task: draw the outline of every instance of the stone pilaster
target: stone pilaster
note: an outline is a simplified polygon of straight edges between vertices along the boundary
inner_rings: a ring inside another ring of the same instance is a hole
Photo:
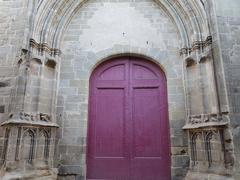
[[[57,140],[57,130],[58,126],[56,122],[56,115],[55,106],[59,64],[58,63],[58,54],[55,49],[49,48],[47,44],[40,44],[31,39],[30,42],[30,50],[23,50],[23,53],[18,63],[15,85],[16,87],[12,93],[11,106],[9,109],[9,118],[1,124],[4,130],[4,140],[2,149],[1,166],[2,166],[0,176],[3,179],[24,179],[28,178],[32,179],[42,177],[53,179],[57,179],[57,171],[54,167],[54,159]]]
[[[190,163],[189,171],[186,177],[187,180],[205,179],[232,179],[234,160],[233,154],[232,139],[228,126],[230,121],[228,112],[222,112],[219,97],[218,87],[215,70],[213,53],[210,38],[205,42],[199,43],[199,47],[193,52],[194,48],[190,48],[191,50],[189,54],[185,54],[184,70],[185,74],[185,83],[187,116],[187,120],[183,130],[187,131],[188,135]],[[207,46],[203,45],[207,43]]]

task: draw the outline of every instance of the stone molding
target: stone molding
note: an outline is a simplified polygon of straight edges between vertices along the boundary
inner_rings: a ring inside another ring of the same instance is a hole
[[[229,119],[228,113],[219,114],[215,113],[211,113],[209,114],[191,115],[188,118],[188,123],[182,128],[185,129],[194,129],[203,127],[214,126],[224,126],[228,125]]]
[[[19,113],[20,117],[21,120],[34,121],[41,121],[50,122],[51,120],[51,116],[47,114],[43,113],[41,113],[35,114],[35,115],[24,112],[21,112]]]
[[[35,40],[31,38],[30,41],[30,46],[31,48],[35,48],[37,51],[42,52],[46,52],[50,55],[53,56],[57,56],[61,54],[61,50],[60,49],[52,48],[46,43],[39,43],[35,41]]]
[[[38,126],[59,127],[56,123],[52,122],[52,120],[51,115],[43,113],[40,113],[32,114],[24,112],[19,112],[21,113],[11,114],[10,113],[9,119],[1,124],[1,126],[4,126],[12,124],[26,124]]]
[[[191,47],[187,47],[180,49],[180,55],[188,55],[197,50],[200,50],[205,48],[211,45],[212,45],[212,36],[208,36],[205,41],[195,41],[193,42]]]
[[[50,127],[54,127],[58,128],[59,126],[58,124],[51,122],[43,122],[37,121],[37,122],[22,120],[9,120],[4,122],[0,125],[1,126],[8,126],[15,125],[13,126],[18,125],[24,125],[35,126]]]

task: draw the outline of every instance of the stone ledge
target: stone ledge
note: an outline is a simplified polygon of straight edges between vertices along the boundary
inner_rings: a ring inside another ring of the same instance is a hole
[[[19,125],[26,125],[37,126],[50,127],[54,127],[58,128],[59,126],[58,124],[51,122],[38,121],[34,121],[18,120],[13,119],[6,121],[2,123],[1,124],[0,126],[4,126]]]
[[[196,129],[201,128],[212,127],[227,126],[228,124],[228,122],[208,122],[204,123],[200,123],[192,124],[187,124],[182,128],[183,130]]]
[[[25,171],[7,172],[1,172],[3,173],[0,177],[1,180],[15,180],[13,179],[24,180],[28,179],[35,180],[51,180],[55,180],[57,179],[57,175],[58,171],[56,168],[51,168],[53,169],[43,170],[39,170]]]
[[[208,173],[194,172],[188,172],[187,176],[186,176],[185,180],[234,180],[234,178],[230,176],[219,175],[215,174]]]

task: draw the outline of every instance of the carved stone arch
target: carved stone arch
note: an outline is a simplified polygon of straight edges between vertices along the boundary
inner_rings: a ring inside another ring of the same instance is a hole
[[[212,163],[212,150],[211,141],[213,137],[213,132],[211,131],[209,132],[207,132],[205,136],[205,149],[208,163],[208,167],[211,167]]]
[[[58,0],[60,1],[40,1],[37,7],[37,11],[35,19],[33,34],[33,38],[42,43],[48,43],[52,47],[56,48],[60,48],[61,40],[64,32],[75,13],[86,3],[88,2],[87,0],[77,1],[70,0],[68,1]],[[191,46],[191,41],[202,41],[205,37],[201,36],[203,30],[205,30],[207,26],[206,25],[207,23],[204,14],[204,10],[201,3],[193,2],[178,1],[166,0],[161,1],[157,0],[159,1],[155,1],[159,6],[163,7],[166,12],[176,25],[182,39],[182,46],[186,48]],[[196,16],[199,18],[194,18]],[[202,11],[198,10],[201,9]]]
[[[51,133],[50,129],[46,129],[42,128],[44,129],[39,129],[38,140],[37,151],[37,155],[39,160],[43,160],[47,162],[48,160],[50,148],[50,145]]]
[[[197,145],[197,140],[201,135],[201,133],[197,132],[193,132],[191,135],[190,139],[190,143],[191,157],[191,165],[193,168],[196,164],[197,166],[198,160]]]
[[[17,134],[17,140],[16,144],[15,159],[16,161],[20,160],[20,149],[22,137],[22,127],[18,127]]]
[[[10,133],[10,129],[8,128],[5,129],[4,141],[3,145],[2,156],[0,160],[1,160],[0,163],[0,165],[4,164],[6,160],[8,151],[8,146]]]
[[[34,129],[26,128],[23,134],[22,139],[21,149],[22,155],[21,159],[24,160],[29,163],[32,163],[34,158],[35,158],[35,152],[36,136],[36,129]]]
[[[213,164],[221,164],[223,161],[224,163],[224,154],[225,148],[223,142],[222,131],[220,130],[210,130],[205,132],[205,145],[206,157],[209,165],[209,169]]]
[[[209,28],[207,18],[207,13],[205,7],[208,5],[201,0],[192,0],[194,1],[190,1],[190,2],[194,8],[194,10],[196,14],[197,22],[198,22],[201,29],[202,37],[205,38],[203,37],[207,38],[206,37],[209,33]]]

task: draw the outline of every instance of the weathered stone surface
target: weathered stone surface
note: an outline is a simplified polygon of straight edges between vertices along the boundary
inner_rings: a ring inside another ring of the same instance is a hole
[[[24,172],[7,173],[6,172],[2,178],[1,176],[2,180],[11,180],[16,179],[23,180],[27,179],[38,180],[56,180],[57,178],[57,170],[53,169],[51,170],[35,170]]]

